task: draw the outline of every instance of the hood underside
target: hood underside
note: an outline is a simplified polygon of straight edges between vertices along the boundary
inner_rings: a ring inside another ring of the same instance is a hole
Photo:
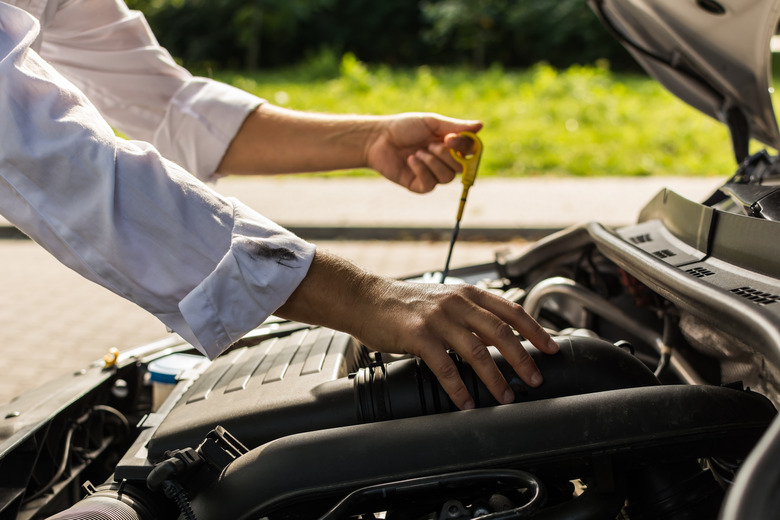
[[[771,65],[770,42],[775,33],[780,12],[780,0],[588,0],[591,6],[606,25],[651,75],[682,100],[706,114],[726,124],[731,130],[738,161],[746,157],[749,138],[754,138],[776,149],[780,149],[780,135],[771,100]]]

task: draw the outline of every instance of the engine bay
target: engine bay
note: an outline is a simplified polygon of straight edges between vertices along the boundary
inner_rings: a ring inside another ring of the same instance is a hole
[[[496,254],[495,262],[449,271],[454,283],[473,284],[520,304],[554,337],[561,351],[548,356],[525,344],[546,379],[538,389],[526,386],[495,350],[492,357],[515,393],[515,402],[499,406],[465,362],[451,354],[477,405],[474,410],[458,411],[423,362],[411,357],[380,355],[344,333],[272,318],[212,362],[192,356],[193,348],[176,336],[111,356],[81,372],[52,381],[0,409],[0,519],[207,520],[318,520],[691,519],[750,520],[777,516],[780,506],[780,299],[778,158],[762,152],[749,156],[751,138],[777,148],[780,137],[770,95],[770,44],[780,16],[780,2],[587,0],[601,21],[651,75],[684,101],[728,126],[739,170],[730,181],[701,204],[664,189],[646,205],[635,224],[616,229],[588,222],[546,237],[519,255]]]
[[[316,519],[673,518],[759,518],[744,511],[776,511],[777,433],[780,274],[772,261],[777,224],[729,209],[725,200],[707,207],[664,190],[647,205],[635,225],[613,230],[594,223],[574,227],[542,240],[522,254],[451,272],[459,283],[472,283],[521,304],[555,337],[560,353],[549,356],[524,343],[546,378],[540,388],[527,387],[495,350],[492,355],[515,393],[515,403],[499,406],[465,362],[452,355],[478,406],[475,410],[457,411],[422,360],[413,357],[379,355],[344,333],[273,318],[212,362],[191,356],[192,348],[175,337],[128,352],[71,380],[54,381],[39,394],[57,395],[42,405],[34,394],[25,413],[7,420],[1,469],[6,481],[1,518],[79,518],[186,519]],[[189,359],[171,380],[157,381],[156,366],[183,356]],[[32,469],[23,475],[11,469],[28,466]],[[757,234],[763,239],[741,248]],[[25,397],[14,406],[24,410]]]

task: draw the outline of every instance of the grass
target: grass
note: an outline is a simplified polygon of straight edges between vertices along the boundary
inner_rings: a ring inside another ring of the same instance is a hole
[[[483,71],[421,67],[411,70],[396,70],[385,67],[368,67],[348,54],[340,61],[326,55],[309,60],[307,65],[280,71],[265,71],[254,74],[218,73],[217,78],[254,93],[280,105],[302,110],[338,113],[388,114],[403,111],[433,111],[456,117],[480,119],[486,124],[482,134],[485,147],[480,175],[509,176],[673,176],[728,176],[735,167],[728,133],[724,126],[683,103],[654,81],[642,76],[611,73],[605,65],[577,66],[561,71],[540,63],[529,70],[511,71],[496,67]]]

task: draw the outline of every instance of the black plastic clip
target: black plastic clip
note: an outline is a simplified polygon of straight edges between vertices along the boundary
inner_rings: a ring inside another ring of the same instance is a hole
[[[242,443],[224,428],[220,426],[216,426],[216,428],[209,433],[206,438],[198,447],[198,452],[209,465],[220,471],[232,462],[249,451]]]

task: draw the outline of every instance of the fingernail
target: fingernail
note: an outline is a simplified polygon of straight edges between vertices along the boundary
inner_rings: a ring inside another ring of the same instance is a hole
[[[543,381],[541,374],[537,372],[532,375],[531,380],[531,385],[535,387],[541,385]]]
[[[515,398],[514,393],[509,389],[507,390],[506,390],[503,396],[502,403],[504,404],[508,404],[513,402]]]
[[[553,338],[550,338],[548,342],[548,347],[551,352],[554,353],[559,351],[559,347],[557,343],[555,342]]]
[[[463,409],[466,410],[471,410],[475,408],[475,404],[473,400],[470,400],[465,403],[464,402]]]

